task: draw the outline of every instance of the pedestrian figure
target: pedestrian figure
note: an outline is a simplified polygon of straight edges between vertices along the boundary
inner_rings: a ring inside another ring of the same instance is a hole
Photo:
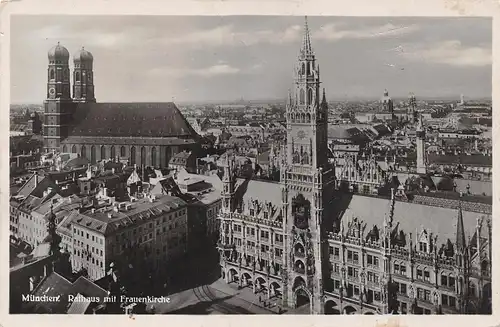
[[[260,295],[259,297],[259,303],[263,302],[262,301],[262,299]]]

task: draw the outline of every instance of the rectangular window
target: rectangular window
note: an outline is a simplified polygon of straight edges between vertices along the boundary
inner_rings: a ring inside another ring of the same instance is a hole
[[[428,282],[430,281],[430,272],[426,270],[424,272],[424,280]]]
[[[417,279],[422,279],[423,277],[423,271],[421,269],[417,269]]]
[[[401,304],[401,313],[403,314],[407,314],[407,303],[403,302]]]
[[[348,250],[347,253],[347,259],[348,261],[352,261],[353,256],[353,252],[350,250]]]
[[[417,288],[417,298],[420,299],[424,300],[424,290],[420,288]]]
[[[359,254],[357,252],[353,252],[353,262],[357,264],[358,262],[359,264]]]
[[[430,302],[431,300],[431,292],[429,290],[425,290],[424,295],[424,300]]]
[[[334,255],[335,257],[339,257],[340,255],[340,249],[337,247],[335,247],[334,250]]]
[[[329,254],[330,256],[333,255],[334,251],[334,248],[331,246],[329,246]]]
[[[448,296],[444,294],[442,294],[442,305],[444,306],[448,306]]]
[[[400,285],[400,293],[406,295],[407,293],[407,285],[402,283]]]

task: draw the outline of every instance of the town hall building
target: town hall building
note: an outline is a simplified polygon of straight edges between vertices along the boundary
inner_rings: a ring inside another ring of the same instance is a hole
[[[394,189],[390,198],[336,191],[334,167],[327,159],[327,133],[328,109],[324,91],[320,100],[320,71],[311,43],[309,30],[306,19],[303,40],[295,73],[295,86],[287,101],[286,112],[287,144],[285,161],[282,165],[280,182],[261,181],[251,177],[243,179],[235,177],[237,166],[234,157],[226,156],[224,166],[222,200],[222,209],[219,214],[220,236],[218,244],[222,277],[228,283],[251,289],[257,296],[286,308],[305,308],[308,314],[422,314],[491,313],[491,270],[492,248],[491,206],[479,207],[461,200],[439,205],[425,205],[396,199]]]

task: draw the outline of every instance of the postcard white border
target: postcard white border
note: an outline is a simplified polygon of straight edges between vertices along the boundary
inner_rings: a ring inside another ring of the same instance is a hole
[[[500,58],[500,19],[500,5],[488,0],[335,0],[323,1],[303,0],[276,1],[258,0],[250,1],[228,0],[204,0],[196,1],[166,0],[162,1],[126,0],[101,1],[91,0],[74,1],[66,0],[13,0],[0,2],[0,104],[1,108],[0,131],[1,135],[0,182],[0,205],[2,218],[0,224],[0,239],[4,245],[0,247],[2,258],[8,258],[9,212],[9,160],[8,156],[10,85],[9,63],[10,59],[10,16],[14,14],[49,15],[239,15],[260,15],[387,16],[480,16],[493,17],[493,106],[500,104],[500,76],[497,58]],[[354,327],[361,326],[450,326],[459,327],[464,326],[491,327],[500,325],[499,288],[496,280],[500,275],[498,268],[500,260],[499,240],[493,236],[493,261],[492,266],[494,278],[493,284],[493,316],[364,316],[360,315],[350,316],[294,316],[290,315],[270,316],[189,316],[167,315],[129,317],[124,315],[113,316],[93,315],[78,316],[58,315],[8,315],[8,265],[7,260],[0,262],[0,327],[36,325],[53,327],[58,325],[87,326],[91,324],[107,325],[111,326],[117,323],[123,325],[151,324],[176,326],[189,324],[195,326],[251,326],[263,324],[281,326],[327,326],[338,325]],[[498,215],[499,194],[497,184],[498,176],[493,174],[493,217]],[[493,114],[493,139],[497,139],[500,116]],[[497,171],[498,148],[493,147],[493,170]],[[500,229],[493,218],[493,234],[500,236]]]

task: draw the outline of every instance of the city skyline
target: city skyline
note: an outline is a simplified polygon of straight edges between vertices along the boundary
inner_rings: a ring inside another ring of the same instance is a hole
[[[58,42],[67,47],[71,55],[83,46],[93,53],[96,95],[99,102],[129,102],[150,101],[203,102],[286,98],[297,56],[296,43],[300,42],[303,18],[299,16],[237,16],[215,17],[105,16],[17,16],[12,18],[11,63],[11,103],[41,103],[46,96],[47,51]],[[321,77],[329,99],[377,99],[386,88],[394,98],[405,97],[411,91],[419,98],[458,98],[462,93],[467,98],[491,98],[491,18],[425,18],[317,17],[311,16],[309,20],[314,49],[321,66]],[[128,26],[127,32],[123,31],[122,25]],[[26,79],[27,73],[33,77]]]

